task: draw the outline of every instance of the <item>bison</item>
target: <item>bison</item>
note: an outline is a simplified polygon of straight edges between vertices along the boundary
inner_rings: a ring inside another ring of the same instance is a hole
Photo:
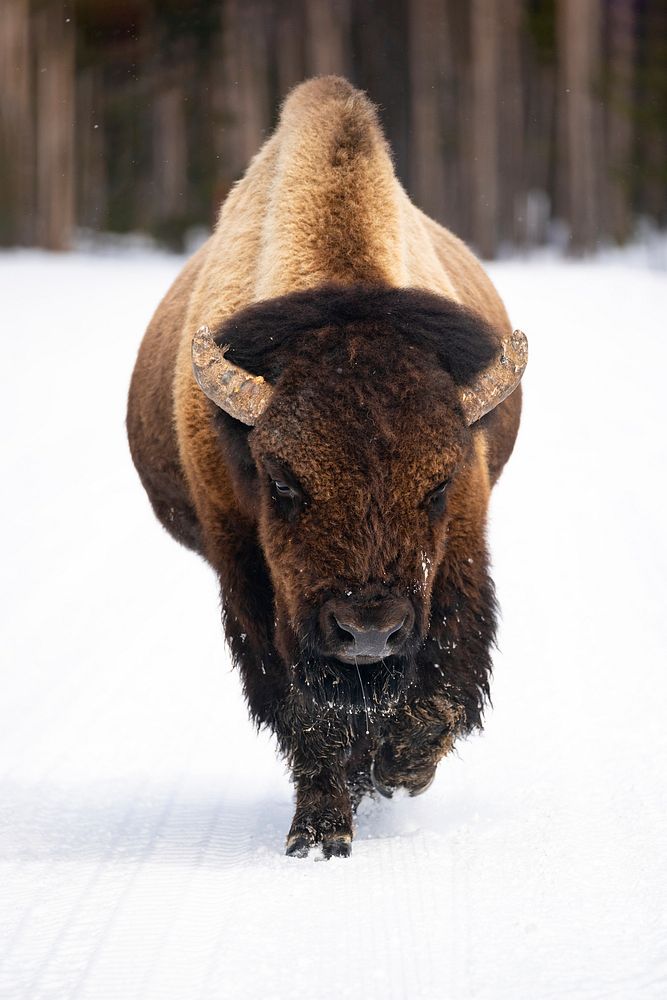
[[[460,736],[480,726],[488,692],[497,611],[484,536],[489,492],[512,451],[520,419],[520,381],[527,359],[525,336],[510,327],[505,309],[479,262],[464,244],[414,206],[398,182],[374,106],[344,79],[325,77],[304,82],[288,95],[277,127],[223,204],[214,233],[185,267],[157,309],[140,348],[130,387],[127,426],[132,457],[156,515],[172,536],[204,557],[219,575],[225,632],[254,722],[273,731],[295,782],[296,806],[285,852],[301,857],[318,844],[326,857],[350,855],[355,807],[365,794],[420,793],[430,785],[438,762]]]

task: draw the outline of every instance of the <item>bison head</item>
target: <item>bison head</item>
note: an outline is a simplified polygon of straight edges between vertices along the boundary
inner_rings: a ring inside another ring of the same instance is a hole
[[[203,327],[193,341],[194,373],[201,387],[219,408],[219,422],[240,502],[253,515],[273,584],[276,647],[298,686],[317,701],[380,708],[394,704],[414,678],[417,654],[429,631],[434,583],[443,572],[449,551],[467,537],[471,561],[483,536],[488,483],[481,439],[472,426],[517,386],[526,362],[525,338],[519,333],[504,341],[475,314],[443,298],[419,290],[330,286],[260,303],[237,314],[213,336]]]

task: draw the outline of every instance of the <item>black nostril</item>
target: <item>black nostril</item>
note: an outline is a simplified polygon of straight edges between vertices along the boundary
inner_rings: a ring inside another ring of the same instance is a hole
[[[337,638],[343,641],[348,642],[355,639],[354,633],[351,628],[348,627],[339,621],[335,614],[332,615],[333,625],[333,630]]]
[[[350,623],[342,621],[333,613],[333,619],[336,628],[341,638],[343,638],[347,641],[356,639],[356,637],[360,630]]]
[[[401,621],[397,624],[391,627],[388,631],[387,637],[387,641],[394,635],[401,630],[406,620],[406,616],[404,616]]]

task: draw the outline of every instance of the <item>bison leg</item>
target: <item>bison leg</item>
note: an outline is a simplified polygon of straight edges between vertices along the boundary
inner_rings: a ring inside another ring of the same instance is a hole
[[[374,787],[382,795],[390,798],[395,788],[405,787],[413,797],[427,790],[434,778],[438,762],[451,750],[459,728],[460,711],[449,704],[438,699],[411,706],[394,719],[374,759],[371,774]]]
[[[351,754],[347,766],[347,781],[353,813],[355,813],[364,797],[373,793],[373,784],[371,770],[373,758],[371,740],[365,736],[353,744]]]
[[[349,856],[351,852],[352,830],[352,812],[350,799],[343,772],[322,771],[313,776],[296,778],[296,812],[287,838],[286,855],[294,857],[305,857],[313,845],[321,844],[325,858]]]

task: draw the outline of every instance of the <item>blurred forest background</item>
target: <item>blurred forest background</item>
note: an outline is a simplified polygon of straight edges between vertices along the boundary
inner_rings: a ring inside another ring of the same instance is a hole
[[[178,250],[194,226],[212,226],[219,204],[274,125],[282,98],[293,84],[313,74],[343,73],[379,103],[399,176],[415,202],[490,258],[506,248],[533,246],[555,241],[574,254],[632,238],[640,219],[663,228],[667,223],[667,0],[71,0],[0,0],[0,244],[67,249],[85,232],[144,232]]]

